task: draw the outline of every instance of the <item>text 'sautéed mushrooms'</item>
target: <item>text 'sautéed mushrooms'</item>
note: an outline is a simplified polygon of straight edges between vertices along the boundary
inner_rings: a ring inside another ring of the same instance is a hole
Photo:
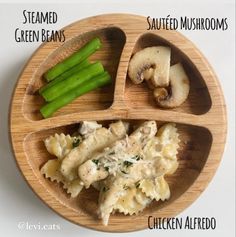
[[[137,84],[141,83],[144,79],[151,80],[152,83],[154,87],[164,87],[169,85],[169,77],[170,61],[171,51],[169,47],[160,46],[157,46],[153,47],[149,47],[145,48],[133,55],[133,56],[130,61],[129,65],[128,74],[133,83]]]
[[[178,106],[182,104],[187,98],[190,90],[189,79],[184,70],[183,66],[179,63],[170,67],[170,84],[168,89],[164,88],[156,88],[154,91],[154,96],[158,105],[164,108],[173,108]]]

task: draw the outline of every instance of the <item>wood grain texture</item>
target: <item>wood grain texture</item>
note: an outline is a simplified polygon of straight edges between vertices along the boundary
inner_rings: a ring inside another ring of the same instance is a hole
[[[212,178],[220,162],[224,148],[226,135],[226,119],[225,104],[221,89],[215,74],[205,58],[191,42],[178,32],[165,30],[153,31],[147,31],[146,19],[140,16],[123,14],[110,14],[88,18],[77,22],[65,27],[66,42],[53,42],[42,44],[30,59],[20,75],[12,100],[10,118],[10,129],[12,145],[16,160],[23,175],[36,194],[50,207],[63,217],[77,224],[102,231],[123,232],[145,229],[148,225],[148,216],[165,217],[171,217],[175,216],[189,206],[202,192]],[[83,190],[79,197],[74,199],[70,198],[60,186],[45,179],[39,172],[40,168],[48,159],[53,158],[47,153],[42,140],[56,132],[70,132],[77,127],[78,122],[85,120],[109,121],[119,119],[127,120],[135,122],[139,120],[155,120],[159,123],[166,122],[176,122],[182,139],[178,157],[180,165],[176,173],[168,178],[171,190],[171,198],[164,202],[154,203],[137,216],[125,216],[121,214],[112,215],[108,226],[104,227],[96,217],[95,212],[97,205],[97,193],[94,189]],[[52,118],[42,119],[38,110],[43,103],[42,99],[37,95],[37,90],[43,83],[42,74],[49,68],[78,49],[87,41],[96,36],[100,37],[104,47],[93,56],[91,60],[101,60],[114,79],[114,83],[109,87],[94,91],[79,98],[69,105],[59,110]],[[129,60],[133,53],[142,48],[155,45],[167,45],[172,48],[171,63],[182,62],[189,76],[191,89],[189,97],[183,105],[173,110],[163,110],[156,106],[150,93],[145,84],[139,85],[132,84],[127,77],[127,71]]]

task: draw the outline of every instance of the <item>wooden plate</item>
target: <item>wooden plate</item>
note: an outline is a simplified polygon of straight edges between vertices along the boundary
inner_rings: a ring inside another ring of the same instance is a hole
[[[178,32],[165,30],[153,31],[147,31],[147,25],[146,18],[139,16],[123,14],[111,14],[88,18],[77,22],[65,28],[66,43],[54,42],[42,44],[28,62],[20,76],[14,92],[11,106],[10,125],[10,130],[13,148],[18,165],[26,180],[38,196],[50,207],[63,217],[77,224],[98,230],[114,232],[125,232],[143,229],[148,227],[148,216],[165,217],[173,217],[182,211],[194,201],[206,187],[213,176],[220,161],[224,148],[226,133],[226,119],[225,104],[220,86],[212,69],[204,57],[193,44]],[[72,131],[79,121],[86,120],[108,121],[122,119],[131,121],[144,120],[155,120],[159,122],[176,122],[181,135],[181,147],[178,157],[180,165],[176,173],[168,179],[171,191],[171,197],[168,201],[154,203],[137,216],[127,216],[120,214],[112,215],[108,226],[104,227],[96,217],[95,212],[98,194],[93,189],[85,190],[76,199],[70,198],[60,186],[45,179],[39,172],[40,168],[50,157],[44,146],[43,141],[46,137],[55,133]],[[109,87],[94,91],[79,98],[69,105],[57,112],[52,118],[42,119],[38,110],[44,102],[37,94],[37,90],[43,83],[42,74],[49,68],[78,49],[86,42],[96,36],[100,37],[104,47],[91,58],[101,60],[107,70],[111,73],[114,83]],[[172,50],[172,64],[176,62],[182,62],[190,78],[190,94],[186,102],[178,108],[173,110],[163,110],[156,107],[150,92],[145,85],[133,85],[127,77],[127,68],[132,53],[142,48],[154,45],[169,45]]]

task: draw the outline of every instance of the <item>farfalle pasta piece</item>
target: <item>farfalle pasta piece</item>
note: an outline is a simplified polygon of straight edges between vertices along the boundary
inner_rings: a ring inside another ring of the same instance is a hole
[[[168,171],[167,170],[166,174],[173,174],[176,170],[178,167],[178,163],[179,165],[177,158],[178,151],[180,139],[179,138],[179,134],[177,130],[176,125],[173,123],[167,123],[160,128],[157,134],[158,137],[162,146],[162,150],[161,152],[163,163],[165,163],[166,166]]]
[[[177,129],[173,123],[170,123],[163,125],[159,130],[156,136],[149,140],[143,150],[145,155],[145,158],[149,160],[154,159],[160,159],[161,162],[163,166],[166,170],[166,174],[173,174],[176,170],[178,167],[177,155],[179,146],[179,135],[177,131]]]
[[[52,181],[56,181],[57,183],[61,183],[63,184],[63,188],[65,189],[67,193],[71,195],[71,197],[75,197],[79,194],[83,187],[80,183],[80,180],[78,179],[74,180],[70,182],[66,181],[60,171],[60,169],[61,161],[57,159],[51,159],[53,160],[48,160],[40,170],[41,174],[46,175],[44,176]]]
[[[66,189],[67,193],[71,194],[72,199],[73,198],[77,197],[80,192],[82,191],[83,187],[84,186],[79,183],[81,182],[80,179],[76,179],[70,182],[64,180],[63,184],[63,188]]]
[[[51,159],[53,160],[48,160],[42,167],[40,171],[42,173],[40,174],[46,175],[44,176],[52,181],[55,181],[59,183],[62,182],[63,182],[63,177],[61,173],[60,172],[60,164],[61,164],[60,160],[56,159]]]
[[[150,160],[156,157],[161,156],[161,152],[163,148],[163,146],[160,142],[159,138],[155,136],[156,137],[151,138],[146,144],[143,149],[143,153],[145,154],[145,159]]]
[[[58,159],[62,159],[63,158],[72,150],[73,146],[73,142],[75,141],[75,137],[71,137],[70,135],[66,135],[62,133],[60,135],[56,133],[54,136],[51,136],[44,141],[47,151],[51,154],[56,156]]]
[[[144,179],[140,181],[139,182],[139,187],[145,195],[153,200],[155,199],[157,201],[161,199],[163,201],[170,198],[170,191],[169,186],[165,179],[164,180],[164,176],[161,176],[154,179]]]
[[[173,123],[168,123],[162,126],[161,126],[157,133],[157,137],[159,138],[160,142],[160,143],[163,147],[162,151],[162,155],[167,158],[171,159],[175,159],[177,158],[176,156],[178,152],[177,150],[179,147],[179,141],[180,143],[179,135],[177,131],[176,125]]]
[[[176,125],[173,123],[169,123],[160,127],[158,131],[156,136],[149,140],[144,148],[144,152],[146,155],[147,159],[151,159],[154,157],[159,156],[163,156],[166,158],[173,159],[177,159],[176,154],[177,156],[178,151],[177,150],[179,147],[179,135],[177,131]]]
[[[130,214],[129,215],[137,214],[145,208],[152,200],[145,195],[141,190],[136,188],[137,187],[133,187],[126,190],[125,190],[123,195],[119,198],[117,202],[114,206],[114,210],[124,214],[126,215]]]

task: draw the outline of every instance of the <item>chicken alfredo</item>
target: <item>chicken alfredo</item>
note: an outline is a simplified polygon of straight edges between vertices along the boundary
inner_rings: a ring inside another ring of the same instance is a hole
[[[58,158],[47,161],[41,169],[41,173],[52,181],[56,181],[63,184],[63,187],[73,198],[77,196],[83,188],[88,189],[91,185],[99,191],[99,207],[97,212],[104,225],[107,225],[111,214],[115,212],[120,212],[126,214],[136,214],[143,210],[153,200],[160,200],[164,201],[170,197],[170,191],[169,186],[165,179],[165,175],[170,175],[174,173],[178,166],[177,155],[177,150],[179,146],[179,136],[175,124],[168,123],[158,127],[156,121],[145,121],[135,128],[131,127],[129,123],[121,121],[111,123],[108,128],[104,127],[95,121],[82,121],[78,132],[72,136],[63,134],[51,136],[44,141],[48,152],[56,156]]]

